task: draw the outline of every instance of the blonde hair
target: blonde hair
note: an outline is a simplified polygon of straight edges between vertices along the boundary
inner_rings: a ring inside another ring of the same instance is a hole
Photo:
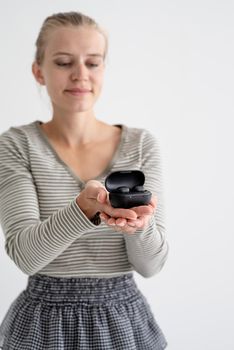
[[[96,30],[104,36],[105,42],[105,48],[104,59],[107,53],[108,44],[108,40],[106,32],[102,29],[94,19],[79,12],[60,12],[62,13],[57,13],[50,16],[45,19],[40,30],[38,37],[36,41],[36,47],[35,60],[39,65],[43,63],[45,49],[47,40],[47,36],[50,31],[55,28],[65,26],[87,26],[91,27]]]

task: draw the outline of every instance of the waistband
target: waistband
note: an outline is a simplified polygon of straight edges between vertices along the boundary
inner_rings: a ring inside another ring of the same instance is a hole
[[[123,301],[138,295],[138,289],[131,272],[123,275],[109,278],[87,277],[76,277],[68,278],[47,276],[38,274],[31,276],[29,276],[26,291],[27,295],[32,299],[39,300],[46,302],[84,302],[88,303],[118,300]]]

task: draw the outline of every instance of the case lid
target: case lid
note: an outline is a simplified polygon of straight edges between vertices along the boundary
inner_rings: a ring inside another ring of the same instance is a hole
[[[117,171],[110,173],[107,177],[105,181],[105,186],[108,191],[111,192],[115,190],[119,187],[125,186],[130,188],[130,190],[135,186],[143,186],[145,181],[145,177],[143,172],[139,170],[124,170],[122,171]]]

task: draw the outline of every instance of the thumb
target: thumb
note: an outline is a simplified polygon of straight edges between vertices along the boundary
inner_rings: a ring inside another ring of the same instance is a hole
[[[90,180],[86,183],[85,188],[87,198],[92,199],[94,199],[98,201],[98,197],[99,193],[104,192],[106,191],[104,186],[98,181],[94,180]],[[104,194],[100,194],[102,200],[103,195]]]
[[[105,203],[107,199],[107,193],[105,189],[104,188],[100,188],[97,196],[97,201],[100,203]]]

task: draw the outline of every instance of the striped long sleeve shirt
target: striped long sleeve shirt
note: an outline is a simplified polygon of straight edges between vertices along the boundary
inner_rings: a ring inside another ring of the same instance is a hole
[[[5,248],[8,255],[25,274],[32,275],[38,273],[58,277],[111,277],[135,271],[145,277],[149,277],[160,271],[166,260],[168,253],[168,246],[165,236],[165,227],[164,223],[162,179],[159,147],[156,139],[147,129],[133,128],[122,125],[122,132],[120,142],[112,160],[106,169],[95,179],[104,184],[106,176],[112,171],[125,170],[142,170],[145,175],[145,188],[157,196],[157,208],[147,227],[143,229],[138,229],[134,234],[130,234],[117,232],[103,222],[96,227],[84,214],[76,203],[76,198],[84,187],[85,183],[79,179],[69,166],[62,161],[50,143],[48,138],[40,127],[40,121],[34,121],[26,125],[11,127],[0,135],[0,221],[5,238]]]

